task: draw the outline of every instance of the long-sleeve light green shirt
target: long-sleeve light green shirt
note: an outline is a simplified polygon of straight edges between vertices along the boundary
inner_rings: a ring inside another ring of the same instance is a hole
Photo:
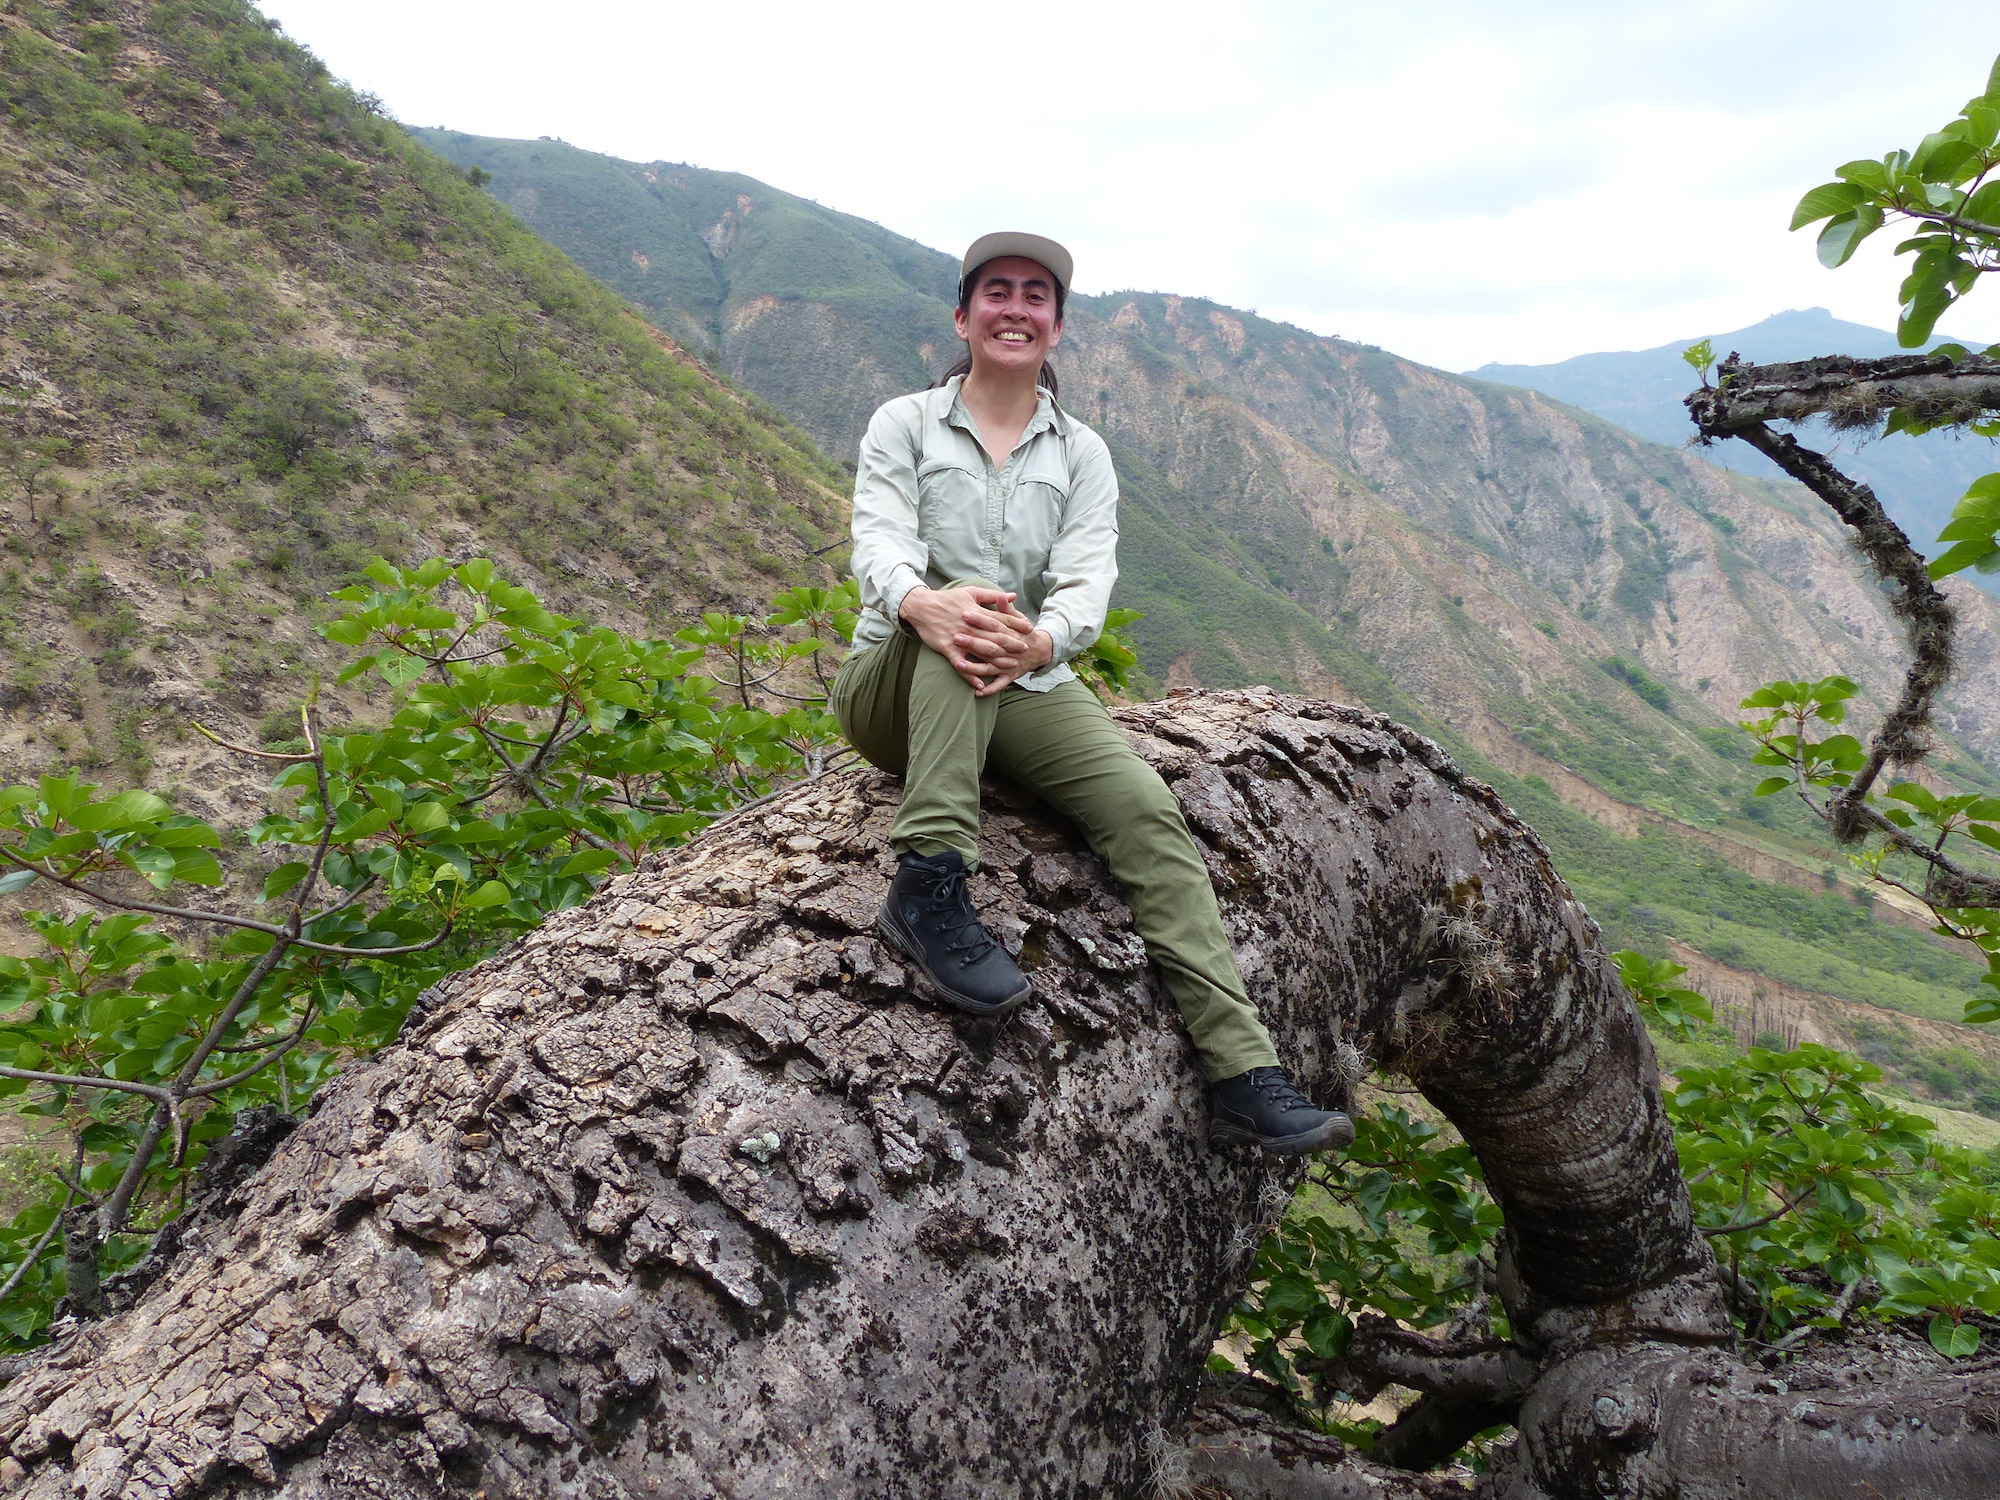
[[[1065,412],[1043,389],[1036,412],[1007,460],[997,470],[980,443],[955,378],[941,387],[896,398],[877,410],[861,443],[853,506],[853,565],[863,607],[853,640],[858,650],[890,638],[898,630],[903,599],[919,583],[938,589],[956,578],[983,577],[1016,594],[1015,607],[1051,636],[1052,664],[1017,681],[1025,689],[1042,693],[1075,676],[1067,661],[1093,644],[1101,632],[1117,570],[1117,481],[1108,451],[1101,437]]]

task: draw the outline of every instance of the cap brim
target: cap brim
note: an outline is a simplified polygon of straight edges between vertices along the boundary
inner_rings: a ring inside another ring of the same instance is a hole
[[[989,261],[1004,256],[1020,256],[1034,261],[1048,269],[1058,282],[1066,295],[1072,284],[1073,260],[1069,251],[1059,243],[1044,236],[1018,231],[1003,231],[986,234],[975,240],[966,252],[961,264],[961,280]]]

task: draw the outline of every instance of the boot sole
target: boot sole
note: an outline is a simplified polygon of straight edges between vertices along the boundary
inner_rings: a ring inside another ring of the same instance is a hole
[[[1343,1149],[1353,1141],[1355,1132],[1351,1121],[1345,1115],[1337,1114],[1316,1129],[1290,1136],[1274,1137],[1261,1136],[1246,1128],[1221,1122],[1211,1123],[1208,1143],[1215,1148],[1237,1145],[1256,1145],[1273,1154],[1281,1156],[1299,1156],[1321,1151]]]
[[[970,1015],[987,1018],[1005,1016],[1032,995],[1032,986],[1025,981],[1017,993],[996,1003],[982,1002],[953,991],[939,981],[925,968],[920,947],[904,930],[886,902],[878,913],[874,929],[911,961],[915,969],[918,990],[952,1007]]]

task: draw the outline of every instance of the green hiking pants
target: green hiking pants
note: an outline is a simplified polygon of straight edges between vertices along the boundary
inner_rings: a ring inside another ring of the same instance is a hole
[[[1091,690],[1075,680],[1038,694],[1013,686],[981,699],[941,656],[910,634],[900,634],[848,658],[832,685],[828,701],[849,741],[874,765],[905,778],[905,795],[890,836],[894,849],[929,855],[956,848],[972,869],[978,865],[979,776],[986,766],[1040,796],[1076,823],[1122,887],[1149,956],[1159,964],[1211,1081],[1278,1062],[1272,1044],[1243,985],[1224,931],[1209,877],[1172,792],[1132,749]]]

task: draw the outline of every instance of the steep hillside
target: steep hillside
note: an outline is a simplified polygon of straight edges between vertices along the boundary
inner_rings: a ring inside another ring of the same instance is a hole
[[[1689,338],[1641,351],[1591,353],[1543,366],[1489,364],[1471,372],[1472,377],[1529,387],[1600,416],[1653,441],[1674,445],[1685,443],[1692,431],[1682,400],[1693,378],[1680,352],[1697,340]],[[1872,485],[1890,512],[1931,555],[1943,549],[1932,542],[1972,479],[2000,467],[2000,449],[1990,442],[1941,431],[1914,438],[1904,433],[1858,444],[1851,433],[1837,439],[1841,466]],[[1757,363],[1796,360],[1827,354],[1873,357],[1904,353],[1891,333],[1834,318],[1824,308],[1778,313],[1750,327],[1710,336],[1718,356],[1734,350]],[[1760,477],[1781,478],[1778,468],[1744,445],[1709,455],[1729,468]],[[1825,451],[1835,451],[1836,437],[1819,425],[1807,429],[1806,440]],[[1926,347],[1946,342],[1935,337]]]
[[[565,608],[663,626],[710,599],[762,595],[826,568],[808,556],[843,531],[841,480],[804,435],[688,357],[457,173],[359,101],[239,0],[141,4],[96,0],[57,11],[17,4],[0,21],[0,383],[4,383],[5,550],[0,567],[0,768],[9,779],[66,763],[200,789],[222,773],[184,730],[190,712],[249,727],[286,709],[324,650],[309,630],[324,597],[372,555],[489,554]]]
[[[1621,941],[1709,940],[1778,980],[1929,1015],[1958,1014],[1978,972],[1917,932],[1871,920],[1816,839],[1774,800],[1754,802],[1734,706],[1749,686],[1775,676],[1844,668],[1880,697],[1900,670],[1896,636],[1876,594],[1855,575],[1838,528],[1802,490],[1729,473],[1686,451],[1661,447],[1531,391],[1455,376],[1190,297],[1121,294],[1074,298],[1059,359],[1065,400],[1113,443],[1125,489],[1119,601],[1148,613],[1134,633],[1157,684],[1275,682],[1353,696],[1421,723],[1485,767],[1551,836],[1565,871]],[[948,326],[954,261],[875,226],[740,177],[677,164],[628,164],[552,142],[511,142],[426,130],[418,136],[459,163],[492,173],[491,190],[584,266],[844,455],[877,401],[923,382],[957,353]],[[2000,684],[1986,673],[1964,683],[1952,709],[1963,750],[1947,757],[1962,780],[2000,786],[1980,760],[2000,750]],[[1991,661],[1997,644],[1992,602],[1965,588],[1973,658]],[[1699,892],[1740,880],[1729,928],[1716,934]]]

